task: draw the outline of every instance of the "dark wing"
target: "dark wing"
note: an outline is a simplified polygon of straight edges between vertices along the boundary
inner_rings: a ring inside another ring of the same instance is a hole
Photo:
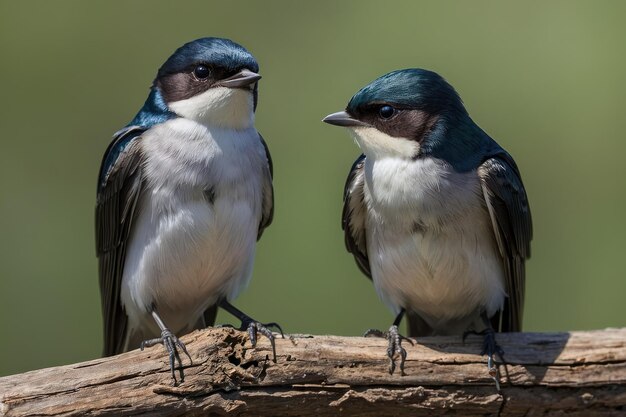
[[[361,154],[357,159],[353,165],[346,182],[344,190],[344,203],[342,217],[342,228],[345,234],[345,242],[347,250],[352,253],[360,270],[371,279],[371,273],[366,244],[366,218],[367,212],[364,200],[364,173],[365,155]]]
[[[274,196],[272,180],[273,180],[273,164],[268,146],[262,136],[259,134],[260,140],[264,148],[266,157],[268,162],[269,174],[269,180],[264,184],[262,194],[263,198],[262,211],[262,216],[258,231],[257,240],[260,239],[264,229],[270,225],[273,219],[274,211]]]
[[[486,160],[478,169],[484,196],[491,219],[496,239],[504,264],[507,298],[500,319],[500,323],[494,322],[494,328],[507,332],[521,331],[525,288],[525,260],[530,257],[530,242],[532,238],[532,223],[531,214],[526,194],[518,168],[510,155],[504,151]]]
[[[117,133],[105,153],[100,170],[96,210],[96,250],[99,261],[99,278],[104,325],[104,355],[109,356],[122,352],[127,322],[127,317],[120,302],[120,292],[127,242],[142,184],[142,158],[139,149],[139,137],[144,130],[137,127],[128,127]]]

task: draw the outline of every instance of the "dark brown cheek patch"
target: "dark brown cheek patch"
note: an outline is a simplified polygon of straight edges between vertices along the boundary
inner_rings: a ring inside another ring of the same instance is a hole
[[[439,116],[420,110],[402,110],[399,114],[390,120],[386,121],[382,120],[377,121],[376,126],[379,130],[393,137],[401,137],[411,139],[421,143],[431,130],[437,121]]]
[[[157,85],[161,91],[162,94],[165,101],[169,103],[187,99],[197,95],[207,90],[213,85],[214,81],[210,78],[199,81],[190,73],[176,73],[161,77],[157,82]]]

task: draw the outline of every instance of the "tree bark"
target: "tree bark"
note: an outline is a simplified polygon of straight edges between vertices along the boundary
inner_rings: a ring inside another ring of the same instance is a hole
[[[451,415],[474,416],[498,415],[507,416],[560,415],[587,416],[626,416],[626,328],[573,333],[521,333],[497,334],[497,340],[504,350],[507,366],[500,365],[501,392],[497,391],[494,382],[488,373],[485,356],[480,356],[482,338],[469,335],[464,343],[460,337],[441,337],[419,338],[414,345],[404,342],[408,355],[403,376],[398,370],[390,376],[386,340],[375,338],[299,335],[276,340],[277,362],[273,363],[271,347],[267,339],[261,337],[255,349],[251,347],[246,334],[232,329],[220,328],[194,332],[182,338],[194,360],[192,365],[184,355],[184,381],[174,386],[169,367],[169,360],[164,348],[159,346],[77,364],[44,369],[0,378],[0,416],[115,416],[138,415],[162,416],[197,415],[308,416],[340,415],[347,416],[420,416]]]

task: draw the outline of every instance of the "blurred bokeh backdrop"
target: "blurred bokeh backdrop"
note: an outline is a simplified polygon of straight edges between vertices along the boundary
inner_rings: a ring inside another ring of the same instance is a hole
[[[520,166],[533,210],[535,237],[528,266],[525,329],[531,331],[589,329],[625,325],[626,315],[624,264],[626,244],[626,53],[626,2],[521,2],[241,1],[233,2],[185,1],[86,2],[82,1],[0,1],[0,13],[0,375],[98,357],[101,350],[101,324],[93,225],[96,178],[102,155],[113,133],[128,122],[143,103],[158,66],[182,43],[204,36],[228,37],[244,45],[258,58],[263,76],[256,124],[267,140],[274,159],[276,204],[275,220],[259,244],[253,282],[235,304],[261,321],[279,321],[286,331],[358,335],[370,327],[387,328],[393,318],[378,299],[370,282],[361,274],[344,248],[340,220],[343,184],[358,149],[345,132],[319,122],[324,115],[341,109],[358,89],[380,75],[394,69],[419,66],[440,72],[458,89],[475,121],[512,153]],[[220,312],[217,322],[234,322],[230,316]]]

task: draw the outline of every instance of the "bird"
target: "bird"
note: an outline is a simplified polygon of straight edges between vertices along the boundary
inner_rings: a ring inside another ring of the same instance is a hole
[[[483,334],[482,354],[488,354],[488,371],[498,384],[494,356],[505,353],[496,342],[494,332],[521,332],[525,286],[525,261],[529,258],[532,235],[532,220],[527,196],[519,170],[512,156],[473,121],[455,89],[439,73],[419,68],[408,68],[387,73],[359,90],[350,100],[345,110],[326,116],[323,122],[346,128],[362,152],[352,166],[345,184],[342,219],[346,248],[353,256],[359,269],[372,280],[378,296],[397,316],[388,331],[370,330],[365,336],[382,336],[388,339],[389,372],[393,374],[397,358],[403,375],[406,352],[401,342],[408,339],[399,333],[398,327],[406,314],[409,336]]]
[[[253,346],[259,333],[270,339],[276,357],[272,327],[282,331],[276,323],[263,324],[251,318],[230,303],[251,279],[256,243],[273,219],[274,205],[272,160],[266,142],[254,126],[258,95],[259,66],[248,50],[229,39],[206,37],[189,42],[177,49],[158,70],[144,105],[130,122],[115,134],[103,157],[98,178],[96,206],[96,247],[104,328],[104,357],[135,349],[162,343],[168,352],[172,377],[176,384],[175,361],[180,365],[181,382],[183,378],[180,350],[191,359],[185,345],[176,337],[214,324],[218,305],[242,321],[241,330],[247,330]]]

